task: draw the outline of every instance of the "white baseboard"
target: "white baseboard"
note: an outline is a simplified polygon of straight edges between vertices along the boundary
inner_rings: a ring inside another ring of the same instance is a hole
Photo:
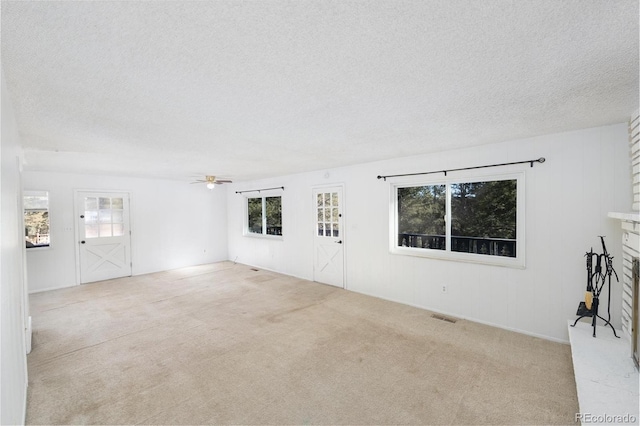
[[[81,284],[73,284],[69,285],[56,287],[51,287],[29,291],[29,294],[35,294],[37,293],[60,289],[74,287],[79,285]]]

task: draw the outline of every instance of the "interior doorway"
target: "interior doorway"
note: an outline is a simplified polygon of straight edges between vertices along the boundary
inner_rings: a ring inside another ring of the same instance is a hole
[[[78,240],[79,279],[81,284],[132,275],[130,218],[129,213],[130,197],[128,192],[108,192],[76,191],[76,225]]]

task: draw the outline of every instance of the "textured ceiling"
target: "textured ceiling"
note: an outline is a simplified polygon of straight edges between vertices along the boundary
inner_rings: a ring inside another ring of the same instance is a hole
[[[317,1],[67,2],[1,1],[2,28],[2,65],[25,150],[26,169],[133,175],[182,179],[207,173],[240,180],[325,169],[388,158],[413,155],[626,121],[638,105],[638,1],[550,0]]]

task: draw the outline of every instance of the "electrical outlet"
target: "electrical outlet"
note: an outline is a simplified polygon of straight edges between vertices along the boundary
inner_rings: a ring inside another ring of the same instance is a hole
[[[447,285],[442,285],[441,289],[442,293],[447,293],[448,291]]]

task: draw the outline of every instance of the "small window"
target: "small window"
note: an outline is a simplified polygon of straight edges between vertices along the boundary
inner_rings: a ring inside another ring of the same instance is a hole
[[[49,201],[48,192],[44,191],[25,191],[23,197],[26,248],[47,247],[50,245],[50,229],[49,206]]]
[[[259,197],[247,198],[247,220],[246,233],[250,234],[282,236],[282,209],[281,196],[269,196],[267,197]]]
[[[469,179],[414,185],[398,185],[394,187],[392,203],[395,203],[395,216],[392,223],[393,234],[392,253],[459,260],[519,267],[524,266],[523,241],[524,228],[523,175],[505,177],[495,177],[478,180]]]

